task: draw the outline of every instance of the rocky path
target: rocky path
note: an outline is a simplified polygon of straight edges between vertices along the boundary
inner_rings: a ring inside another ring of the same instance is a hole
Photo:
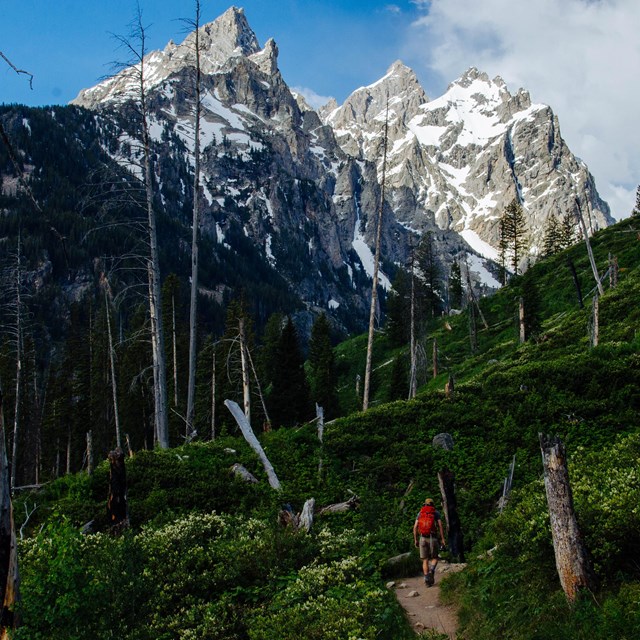
[[[432,629],[452,639],[456,639],[457,625],[457,619],[455,609],[440,602],[440,589],[439,584],[447,573],[460,570],[465,566],[461,564],[451,564],[441,561],[436,569],[436,582],[434,586],[428,588],[424,583],[423,575],[394,581],[388,585],[395,590],[396,597],[403,608],[416,633],[420,633],[428,629]]]

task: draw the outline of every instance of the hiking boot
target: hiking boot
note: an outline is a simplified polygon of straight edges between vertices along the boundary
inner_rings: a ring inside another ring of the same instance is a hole
[[[429,578],[429,574],[425,574],[427,575],[424,575],[424,581],[426,586],[430,586]]]
[[[427,576],[425,576],[425,582],[429,587],[434,585],[435,581],[434,574],[433,572],[429,572]]]

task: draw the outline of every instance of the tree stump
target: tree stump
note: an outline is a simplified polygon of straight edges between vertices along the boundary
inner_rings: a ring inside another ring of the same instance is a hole
[[[573,505],[573,501],[566,460],[566,448],[558,437],[551,438],[539,433],[543,462],[545,486],[550,517],[556,565],[562,587],[569,602],[574,602],[580,589],[590,589],[593,583],[591,567],[581,534],[578,527]]]

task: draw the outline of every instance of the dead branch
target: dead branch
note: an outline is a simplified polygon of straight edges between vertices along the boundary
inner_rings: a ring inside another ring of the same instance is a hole
[[[19,531],[19,535],[21,540],[24,538],[23,534],[24,528],[27,524],[30,518],[33,514],[37,508],[37,504],[35,502],[32,511],[28,511],[28,504],[26,501],[24,505],[26,518],[21,526]]]

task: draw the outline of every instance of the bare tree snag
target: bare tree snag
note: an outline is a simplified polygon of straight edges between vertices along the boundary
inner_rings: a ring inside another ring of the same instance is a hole
[[[373,277],[368,336],[364,385],[363,396],[363,411],[367,411],[369,403],[373,341],[377,303],[377,293],[381,247],[381,237],[385,196],[386,169],[388,134],[388,96],[387,98],[386,113],[385,120],[383,146],[383,161],[382,174],[381,195],[377,219],[376,242],[375,248]]]
[[[438,473],[438,479],[442,498],[444,515],[447,527],[448,543],[450,553],[461,562],[465,561],[464,556],[463,535],[459,516],[457,510],[457,502],[455,492],[455,476],[453,472],[445,468]]]
[[[592,585],[592,572],[584,543],[577,524],[567,466],[565,446],[558,437],[551,438],[540,433],[539,438],[543,462],[545,486],[549,510],[556,564],[561,585],[569,602],[574,602],[581,588],[590,589]]]
[[[108,458],[110,464],[109,495],[107,505],[108,518],[113,530],[117,531],[128,526],[127,485],[126,480],[125,457],[124,452],[119,447],[109,453]]]
[[[93,466],[94,462],[93,457],[93,443],[92,432],[91,430],[86,433],[86,447],[87,469],[87,474],[90,475],[93,473]]]
[[[14,613],[14,606],[19,599],[19,578],[15,528],[12,505],[10,479],[5,438],[5,427],[1,389],[0,392],[0,601],[2,608],[0,615],[0,639],[8,638],[8,631],[15,628],[17,622]]]
[[[412,399],[416,397],[417,391],[417,356],[416,333],[416,323],[415,319],[416,311],[415,272],[415,254],[412,247],[411,258],[411,288],[410,311],[410,378],[408,399]]]
[[[323,408],[316,403],[316,408],[317,430],[318,438],[320,445],[320,449],[318,467],[318,477],[320,480],[322,476],[323,460],[323,445],[324,423],[324,412]]]
[[[250,382],[246,344],[245,325],[244,318],[239,318],[239,334],[241,361],[243,385],[243,391],[244,413],[248,423],[250,424],[251,420]]]
[[[108,332],[108,341],[110,362],[111,382],[115,424],[116,440],[116,448],[122,448],[117,391],[117,385],[114,348],[111,325],[111,316],[110,301],[112,297],[111,287],[107,278],[104,274],[101,274],[100,283],[104,290],[105,302],[105,309]]]
[[[200,31],[200,21],[201,11],[200,0],[195,1],[195,17],[192,23],[195,33],[195,66],[195,86],[194,139],[194,168],[193,197],[191,261],[192,263],[190,301],[189,348],[189,366],[187,412],[187,440],[192,439],[194,434],[196,361],[197,339],[197,301],[199,266],[199,237],[201,213],[200,208],[200,170],[201,158],[200,145],[201,141],[200,130],[200,122],[202,109],[201,88]]]
[[[599,298],[598,294],[595,294],[593,299],[592,318],[592,346],[597,347],[599,343]]]
[[[212,369],[211,392],[211,439],[213,442],[216,438],[216,350],[215,345],[213,345],[212,352]]]
[[[438,345],[437,338],[434,337],[433,342],[432,356],[433,368],[433,378],[436,378],[438,375]]]
[[[282,487],[272,466],[258,440],[252,430],[248,420],[236,402],[226,399],[224,403],[231,413],[239,426],[245,439],[259,457],[267,475],[270,486],[277,491],[280,491]]]
[[[598,289],[600,296],[604,295],[604,290],[602,284],[595,261],[590,242],[585,222],[578,199],[575,199],[576,209],[576,216],[581,228],[587,249],[589,259],[592,270]]]
[[[524,301],[523,297],[519,297],[519,341],[522,345],[526,340],[525,312]]]

